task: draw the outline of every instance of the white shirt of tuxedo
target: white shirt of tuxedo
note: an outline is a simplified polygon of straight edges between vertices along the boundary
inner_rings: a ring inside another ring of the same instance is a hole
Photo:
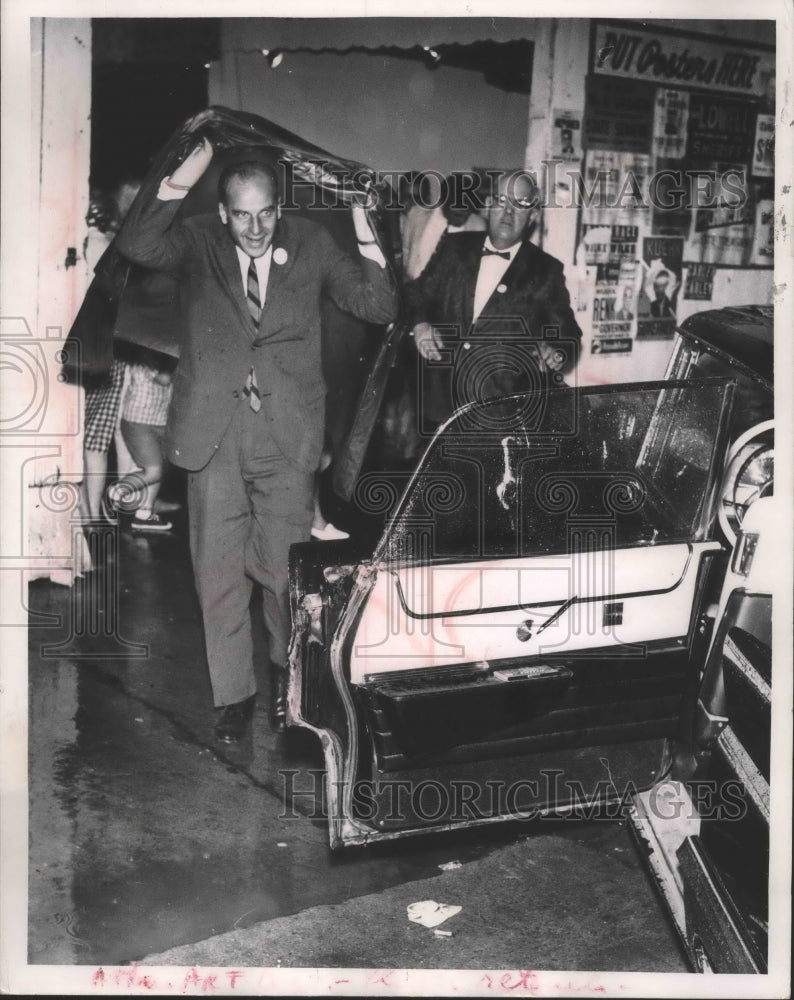
[[[261,257],[252,258],[243,250],[235,244],[241,275],[244,294],[247,298],[248,286],[248,274],[250,262],[253,258],[257,274],[259,289],[260,307],[264,307],[273,253],[272,243]]]
[[[488,301],[521,247],[521,241],[497,253],[509,253],[509,259],[493,254],[484,254],[485,250],[497,251],[487,236],[483,248],[475,289],[474,302],[472,320],[476,321]]]

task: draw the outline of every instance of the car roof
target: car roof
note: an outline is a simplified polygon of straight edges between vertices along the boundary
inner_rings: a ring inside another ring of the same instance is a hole
[[[694,336],[710,347],[729,356],[740,364],[771,384],[773,380],[773,368],[774,356],[773,307],[766,305],[750,305],[707,310],[695,314],[686,319],[679,327],[680,334]]]

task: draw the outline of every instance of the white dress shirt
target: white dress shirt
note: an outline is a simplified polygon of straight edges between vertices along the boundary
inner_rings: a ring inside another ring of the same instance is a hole
[[[258,279],[260,299],[260,306],[264,307],[266,300],[267,287],[273,254],[273,247],[272,242],[266,252],[260,257],[254,259]],[[244,293],[247,297],[248,283],[248,272],[251,259],[240,247],[235,244],[241,275]]]
[[[473,320],[477,319],[521,247],[521,241],[497,253],[509,253],[509,259],[494,255],[482,255],[475,289],[473,313]],[[483,250],[496,250],[488,237],[486,237]]]

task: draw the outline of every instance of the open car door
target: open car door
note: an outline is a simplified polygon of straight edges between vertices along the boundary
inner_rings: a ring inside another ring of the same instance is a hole
[[[291,650],[290,719],[317,732],[325,750],[328,817],[331,847],[625,801],[665,773],[686,687],[696,682],[693,653],[700,642],[699,613],[721,543],[714,540],[715,512],[734,386],[728,378],[543,391],[472,405],[459,410],[433,439],[371,559],[346,568],[318,563],[319,547],[296,546],[292,563],[294,630]]]

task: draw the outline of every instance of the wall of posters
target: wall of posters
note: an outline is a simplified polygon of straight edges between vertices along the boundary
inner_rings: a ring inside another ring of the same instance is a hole
[[[569,160],[556,176],[567,170],[578,210],[573,267],[568,272],[572,301],[585,338],[580,377],[593,382],[661,377],[678,323],[695,312],[727,305],[771,301],[774,234],[775,53],[771,34],[766,44],[684,30],[675,26],[594,18],[590,26],[589,60],[581,119],[581,172]],[[555,159],[563,158],[562,129],[571,110],[555,107],[550,146]]]
[[[774,116],[774,53],[762,46],[621,22],[602,22],[592,25],[590,63],[581,133],[584,152],[579,204],[577,305],[589,322],[591,355],[632,354],[637,342],[666,340],[674,335],[678,312],[724,304],[714,300],[717,269],[773,267],[773,220]],[[569,112],[555,111],[554,156],[563,157],[558,132]],[[679,310],[679,299],[693,304]]]

